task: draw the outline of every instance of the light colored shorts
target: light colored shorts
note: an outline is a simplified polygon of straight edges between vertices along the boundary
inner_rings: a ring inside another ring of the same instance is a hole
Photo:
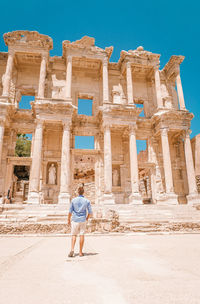
[[[71,225],[71,235],[83,235],[85,234],[86,226],[86,222],[73,222],[72,220]]]

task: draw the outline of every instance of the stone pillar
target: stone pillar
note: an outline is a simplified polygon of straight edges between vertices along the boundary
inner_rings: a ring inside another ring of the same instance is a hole
[[[170,151],[169,143],[168,138],[168,133],[166,128],[162,129],[161,130],[161,138],[162,146],[163,162],[165,179],[166,193],[166,197],[167,203],[171,204],[175,204],[178,203],[177,198],[177,197],[174,192],[173,179],[171,162]]]
[[[2,123],[0,123],[0,170],[1,168],[1,164],[2,154],[3,144],[4,130],[4,124]]]
[[[157,106],[158,108],[162,108],[163,106],[162,98],[161,93],[161,87],[160,80],[159,67],[155,67],[154,69],[155,79],[155,86],[156,94],[157,102]]]
[[[9,95],[10,83],[12,75],[13,66],[14,60],[14,52],[9,52],[8,57],[6,68],[6,72],[5,72],[3,80],[3,94],[1,95],[8,97]]]
[[[181,80],[180,75],[180,68],[178,65],[178,72],[176,76],[176,81],[178,96],[180,108],[180,110],[186,110],[185,105],[184,97],[183,92]]]
[[[126,64],[126,72],[127,88],[127,92],[128,104],[134,104],[133,95],[133,89],[132,78],[132,74],[131,63],[128,61]]]
[[[72,56],[67,56],[67,60],[66,75],[66,97],[67,99],[71,99],[71,94],[72,78]]]
[[[139,192],[139,187],[138,168],[137,150],[136,141],[136,131],[134,127],[132,127],[130,128],[129,139],[129,143],[130,161],[130,169],[131,187],[131,194],[129,198],[130,205],[131,204],[142,204],[142,200],[140,195]]]
[[[39,204],[39,200],[40,182],[41,167],[42,155],[42,150],[43,130],[43,121],[38,121],[36,127],[34,137],[33,149],[32,158],[31,172],[30,175],[29,187],[28,202],[36,204]]]
[[[109,92],[108,77],[108,59],[106,58],[104,58],[102,63],[103,65],[103,101],[104,103],[108,103],[109,101]]]
[[[190,130],[187,130],[184,142],[185,158],[186,164],[186,168],[188,181],[189,195],[187,196],[188,204],[197,203],[199,203],[200,201],[200,196],[198,196],[198,194],[196,182],[194,166],[193,159],[191,144],[190,137]]]
[[[44,98],[45,85],[46,73],[47,57],[46,55],[42,54],[42,56],[40,70],[39,82],[38,89],[38,98]]]
[[[105,125],[104,130],[104,203],[107,204],[115,204],[112,192],[112,161],[111,142],[111,136],[110,127],[109,125]]]
[[[60,186],[60,191],[58,199],[58,203],[61,204],[69,204],[70,202],[70,124],[66,122],[66,123],[63,124],[63,130],[62,145],[61,164]]]

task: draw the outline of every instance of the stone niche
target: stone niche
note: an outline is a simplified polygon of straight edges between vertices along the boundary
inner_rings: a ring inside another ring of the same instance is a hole
[[[56,162],[48,162],[46,169],[46,184],[49,185],[57,185],[57,178],[58,166]]]

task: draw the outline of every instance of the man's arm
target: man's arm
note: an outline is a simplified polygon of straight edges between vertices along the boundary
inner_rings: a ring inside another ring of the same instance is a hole
[[[92,218],[92,212],[91,203],[89,202],[87,207],[88,213],[86,219],[87,221],[91,216]]]
[[[71,202],[68,215],[68,225],[71,225],[71,218],[73,210],[73,206],[72,202]]]
[[[70,227],[71,223],[71,219],[72,213],[69,212],[68,215],[68,224]]]

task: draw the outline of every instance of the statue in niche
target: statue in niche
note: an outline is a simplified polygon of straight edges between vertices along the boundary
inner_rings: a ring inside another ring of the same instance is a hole
[[[56,183],[56,168],[54,164],[51,164],[50,168],[49,166],[48,175],[48,183],[52,185],[55,185]]]
[[[118,186],[119,184],[119,173],[117,169],[114,169],[113,172],[113,186]]]

